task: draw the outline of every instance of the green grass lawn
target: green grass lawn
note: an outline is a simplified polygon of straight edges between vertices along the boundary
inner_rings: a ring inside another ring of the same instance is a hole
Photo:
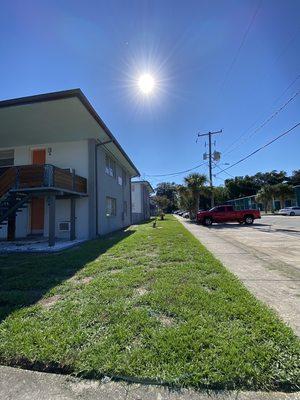
[[[19,365],[41,370],[58,370],[76,373],[88,377],[111,376],[202,388],[239,388],[296,390],[300,384],[300,348],[299,341],[288,327],[271,311],[254,298],[235,277],[226,270],[175,218],[168,216],[166,221],[159,221],[157,229],[153,229],[151,223],[135,226],[124,232],[114,234],[103,240],[92,241],[78,248],[54,255],[9,255],[0,257],[0,360],[2,364]]]

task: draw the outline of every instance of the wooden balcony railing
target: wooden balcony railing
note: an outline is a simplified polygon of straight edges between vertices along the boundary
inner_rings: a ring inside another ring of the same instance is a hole
[[[0,197],[4,195],[8,190],[13,189],[50,188],[60,189],[85,194],[87,193],[87,179],[77,175],[69,170],[59,168],[53,165],[46,164],[44,165],[32,165],[14,166],[7,169],[0,175]]]

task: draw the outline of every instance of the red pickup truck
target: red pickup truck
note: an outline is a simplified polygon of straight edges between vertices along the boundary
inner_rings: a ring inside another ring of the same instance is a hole
[[[240,223],[240,224],[244,223],[248,225],[251,225],[255,219],[261,219],[260,210],[235,210],[232,205],[223,205],[215,207],[208,211],[201,211],[197,213],[197,222],[209,226],[213,224],[211,223],[217,222],[215,223],[233,222],[235,221]]]

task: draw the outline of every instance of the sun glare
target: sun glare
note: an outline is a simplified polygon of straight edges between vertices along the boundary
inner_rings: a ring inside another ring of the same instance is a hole
[[[141,75],[138,81],[138,86],[141,92],[148,95],[149,94],[154,91],[153,90],[155,85],[155,81],[153,77],[149,74],[145,74]]]

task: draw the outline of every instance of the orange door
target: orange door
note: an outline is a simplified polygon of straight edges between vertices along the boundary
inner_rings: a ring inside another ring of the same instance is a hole
[[[44,149],[34,149],[32,152],[32,164],[37,164],[41,165],[45,164],[46,160],[46,150]]]
[[[44,198],[32,198],[31,207],[31,233],[36,234],[43,233],[44,229],[44,209],[45,207],[44,202]],[[46,149],[36,149],[32,151],[32,163],[41,165],[45,164],[46,160]]]

